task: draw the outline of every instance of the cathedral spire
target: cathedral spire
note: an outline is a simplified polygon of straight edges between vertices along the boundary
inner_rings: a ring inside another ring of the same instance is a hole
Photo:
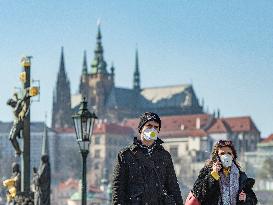
[[[72,126],[71,113],[71,104],[70,83],[67,76],[65,69],[64,52],[64,50],[62,46],[61,52],[60,63],[55,90],[54,91],[53,101],[52,116],[52,128],[59,128],[70,127]]]
[[[59,75],[65,75],[65,69],[64,54],[64,49],[65,48],[61,47],[61,51],[60,64],[59,71]]]
[[[82,75],[87,75],[88,73],[87,66],[87,62],[86,51],[84,51],[83,67],[82,70]]]
[[[107,73],[107,64],[104,59],[103,54],[103,48],[101,39],[102,39],[101,31],[100,26],[100,22],[98,25],[97,38],[96,47],[95,52],[94,50],[95,55],[94,59],[91,65],[92,69],[92,72],[90,72],[94,74],[99,73],[103,73],[103,74]]]
[[[133,84],[133,89],[137,91],[140,91],[140,79],[139,66],[138,51],[138,49],[136,49],[135,58],[135,69],[133,79],[134,77]]]

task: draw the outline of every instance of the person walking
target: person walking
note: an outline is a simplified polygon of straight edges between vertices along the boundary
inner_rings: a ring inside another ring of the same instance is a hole
[[[193,186],[193,188],[186,201],[186,205],[196,204],[207,205],[257,205],[257,199],[255,194],[252,189],[255,182],[255,180],[247,177],[246,173],[242,171],[237,160],[237,153],[233,144],[232,141],[226,140],[219,140],[215,145],[212,152],[211,157],[207,162],[200,172],[198,177]]]
[[[138,137],[135,137],[133,144],[121,150],[118,154],[113,173],[112,192],[112,205],[150,205],[177,204],[182,205],[183,203],[181,193],[175,172],[171,156],[168,151],[165,150],[162,145],[163,141],[158,136],[161,126],[161,121],[159,116],[155,113],[149,112],[145,112],[140,117],[138,128],[139,133]]]

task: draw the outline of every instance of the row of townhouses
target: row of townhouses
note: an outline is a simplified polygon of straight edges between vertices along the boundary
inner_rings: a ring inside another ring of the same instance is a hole
[[[181,185],[190,187],[198,174],[206,159],[208,159],[214,144],[220,139],[231,139],[236,146],[241,164],[250,174],[255,175],[254,170],[257,170],[268,157],[272,156],[272,152],[265,150],[272,150],[272,142],[261,141],[260,133],[255,124],[249,116],[228,118],[207,114],[197,114],[193,115],[188,115],[166,116],[161,117],[162,121],[162,127],[159,136],[164,142],[164,146],[171,154],[178,179]],[[134,119],[125,119],[120,123],[109,123],[105,121],[98,120],[95,126],[90,147],[90,153],[88,157],[88,183],[90,187],[100,187],[104,179],[110,183],[115,159],[119,150],[133,142],[133,137],[138,135],[137,131],[138,119]],[[53,129],[47,128],[47,132],[45,132],[45,125],[41,122],[35,122],[31,124],[31,166],[39,166],[43,137],[47,133],[48,144],[53,177],[55,182],[54,187],[58,187],[58,182],[64,181],[70,178],[80,178],[81,164],[81,159],[73,128],[63,128]],[[10,156],[11,161],[14,160],[14,151],[8,139],[8,136],[12,123],[6,123],[0,122],[0,136],[1,156]],[[67,195],[63,192],[54,192],[57,198],[63,198],[67,201]],[[10,169],[11,163],[5,168]]]

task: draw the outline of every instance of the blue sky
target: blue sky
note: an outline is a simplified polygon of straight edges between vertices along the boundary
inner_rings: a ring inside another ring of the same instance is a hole
[[[192,83],[200,100],[204,97],[205,105],[211,112],[219,108],[222,116],[251,116],[264,137],[273,132],[273,20],[273,1],[242,1],[238,0],[218,1],[170,0],[172,1],[156,0],[129,1],[125,0],[88,0],[74,1],[70,0],[50,1],[13,1],[1,0],[0,5],[0,77],[0,121],[12,121],[11,109],[5,103],[12,94],[14,87],[20,87],[18,76],[21,71],[20,60],[23,55],[32,55],[32,78],[40,80],[41,86],[40,102],[32,103],[31,120],[44,120],[45,112],[51,117],[52,95],[59,64],[61,46],[64,46],[66,70],[70,80],[72,93],[77,93],[83,58],[83,50],[87,51],[89,66],[93,57],[97,29],[96,25],[97,19],[101,19],[101,25],[105,58],[109,66],[113,60],[116,70],[116,85],[122,87],[132,87],[135,49],[137,44],[139,52],[141,79],[141,87],[148,87]]]

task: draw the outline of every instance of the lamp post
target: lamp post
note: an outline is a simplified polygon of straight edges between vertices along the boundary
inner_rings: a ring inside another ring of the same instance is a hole
[[[81,103],[79,112],[75,114],[72,116],[76,135],[76,139],[80,149],[80,152],[82,156],[82,163],[83,161],[82,170],[82,205],[86,205],[86,159],[88,155],[89,151],[89,147],[94,126],[95,119],[97,119],[97,117],[93,111],[91,114],[87,108],[87,102],[85,98],[84,97]]]

